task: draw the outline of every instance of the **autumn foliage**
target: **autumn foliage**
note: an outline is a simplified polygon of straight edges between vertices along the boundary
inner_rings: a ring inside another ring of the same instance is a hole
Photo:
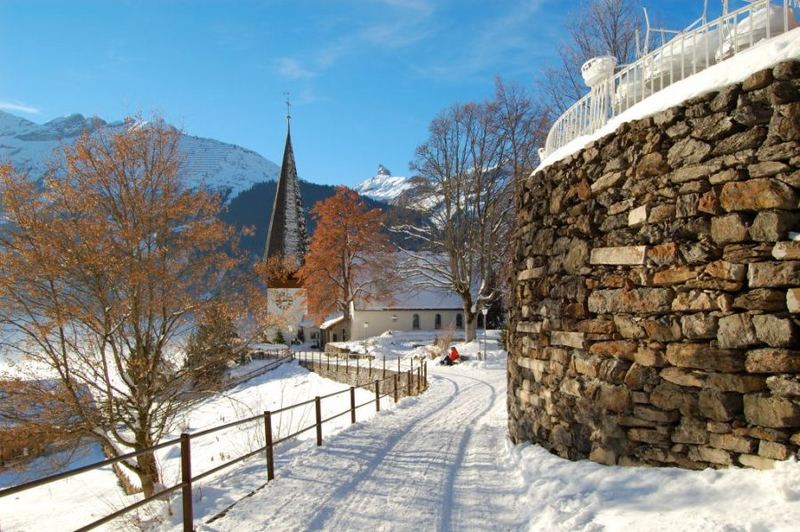
[[[81,136],[74,146],[64,148],[54,168],[40,186],[7,166],[0,167],[0,196],[8,224],[0,234],[0,333],[14,340],[5,347],[21,356],[31,368],[25,386],[16,386],[14,404],[33,405],[7,414],[21,426],[54,426],[71,435],[92,437],[100,442],[108,454],[115,455],[152,446],[172,427],[176,415],[185,404],[195,365],[185,365],[180,348],[208,307],[235,296],[240,314],[248,312],[242,303],[256,299],[242,296],[242,262],[235,250],[235,232],[219,220],[220,199],[214,194],[184,187],[180,178],[180,132],[158,120],[143,124],[135,121]],[[146,453],[123,464],[138,477],[145,493],[150,495],[160,479],[154,455]],[[42,370],[53,379],[36,379]]]
[[[307,293],[307,303],[310,314],[320,320],[333,312],[340,311],[350,319],[353,304],[357,301],[390,300],[392,286],[397,282],[394,254],[388,238],[383,230],[384,213],[379,209],[368,210],[365,204],[353,190],[340,186],[333,197],[318,202],[311,211],[317,224],[304,263],[298,274]]]

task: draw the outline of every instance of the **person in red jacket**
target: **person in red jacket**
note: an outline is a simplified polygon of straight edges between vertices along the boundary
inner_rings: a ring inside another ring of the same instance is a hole
[[[455,346],[451,346],[449,353],[445,356],[441,362],[441,364],[446,365],[452,365],[459,359],[459,354]]]

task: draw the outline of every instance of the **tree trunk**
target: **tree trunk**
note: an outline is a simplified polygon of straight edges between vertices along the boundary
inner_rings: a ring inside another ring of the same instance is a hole
[[[137,457],[138,473],[141,483],[144,496],[149,497],[155,493],[155,486],[159,481],[159,474],[155,456],[153,452],[148,452]]]
[[[471,311],[472,305],[471,300],[469,303],[465,303],[463,307],[464,311],[464,322],[465,342],[469,342],[475,339],[476,335],[476,318],[477,314]]]

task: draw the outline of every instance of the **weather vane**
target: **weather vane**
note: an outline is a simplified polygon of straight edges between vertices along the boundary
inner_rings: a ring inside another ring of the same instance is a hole
[[[290,112],[291,108],[290,95],[290,91],[289,93],[288,91],[283,93],[286,99],[285,104],[286,102],[287,110],[287,123],[289,123],[291,118],[291,114]]]

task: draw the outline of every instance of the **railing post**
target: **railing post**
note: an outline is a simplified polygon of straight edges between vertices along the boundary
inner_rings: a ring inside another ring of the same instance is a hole
[[[268,481],[274,480],[274,469],[273,446],[273,441],[271,417],[271,412],[265,410],[264,414],[265,436],[265,446],[267,466],[267,473]]]
[[[411,397],[412,395],[412,373],[410,369],[409,369],[407,373],[407,396]]]
[[[351,422],[353,425],[356,421],[356,414],[355,393],[355,389],[352,385],[350,388],[350,398]]]
[[[192,532],[193,528],[193,511],[192,488],[191,457],[190,435],[187,433],[182,433],[180,437],[181,461],[182,497],[183,519],[183,528],[184,532]]]
[[[356,373],[357,381],[358,383],[360,368],[360,358],[358,355],[356,358],[357,364],[356,369]]]
[[[376,408],[376,412],[380,412],[380,381],[376,379],[375,382],[375,394]]]
[[[417,367],[417,394],[418,396],[421,392],[421,367]]]
[[[317,446],[322,446],[322,428],[321,405],[321,400],[319,396],[316,396],[315,399],[316,427],[316,432]]]
[[[382,379],[385,379],[386,377],[386,360],[385,355],[382,359]]]
[[[398,386],[398,380],[399,374],[395,373],[393,377],[394,385],[394,402],[397,403],[399,399]]]

